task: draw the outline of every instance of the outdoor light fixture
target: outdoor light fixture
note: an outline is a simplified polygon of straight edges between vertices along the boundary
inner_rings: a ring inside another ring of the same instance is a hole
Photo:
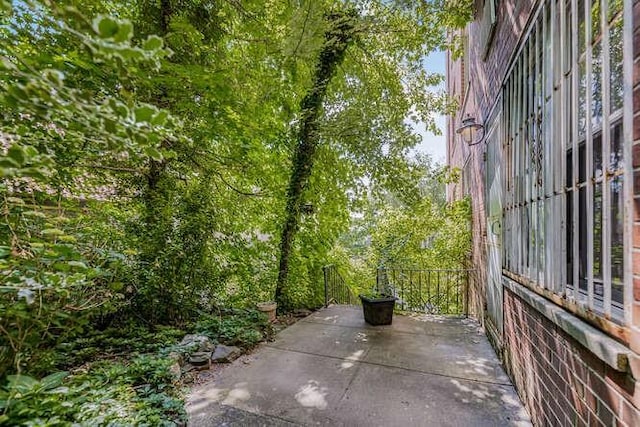
[[[467,145],[471,146],[476,145],[483,141],[481,137],[477,142],[473,142],[476,136],[476,132],[480,130],[484,130],[484,126],[476,122],[475,118],[468,115],[462,120],[462,124],[457,130],[456,128],[456,133],[461,134],[462,138]]]

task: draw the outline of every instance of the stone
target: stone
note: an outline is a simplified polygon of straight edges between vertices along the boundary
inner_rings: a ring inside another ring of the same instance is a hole
[[[190,355],[189,360],[190,364],[197,368],[203,366],[208,366],[210,362],[211,358],[211,352],[195,352]]]
[[[179,344],[182,347],[186,347],[194,351],[199,352],[211,352],[215,350],[215,345],[211,342],[209,338],[203,335],[191,334],[186,334],[182,340]]]
[[[168,354],[168,358],[172,361],[180,366],[181,366],[185,363],[184,358],[182,354],[178,352],[173,352],[173,351]]]
[[[312,311],[307,309],[297,309],[293,310],[293,316],[298,317],[300,318],[309,316],[311,313],[312,315]]]
[[[240,356],[242,352],[238,347],[232,346],[218,345],[215,350],[211,356],[211,360],[216,363],[229,363],[236,359]]]

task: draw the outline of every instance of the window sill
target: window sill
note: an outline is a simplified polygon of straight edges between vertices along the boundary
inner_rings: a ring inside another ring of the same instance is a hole
[[[617,371],[624,372],[628,371],[629,365],[629,357],[632,353],[630,349],[562,308],[524,286],[503,275],[502,280],[503,286],[515,294],[565,332],[593,353],[606,364]]]

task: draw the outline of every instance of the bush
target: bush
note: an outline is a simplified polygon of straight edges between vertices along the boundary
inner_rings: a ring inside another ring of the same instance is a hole
[[[196,323],[194,328],[196,332],[207,336],[217,342],[228,345],[236,345],[245,348],[251,348],[261,341],[268,338],[274,333],[266,315],[254,309],[245,309],[243,310],[233,310],[229,311],[223,316],[208,315],[203,317]]]
[[[108,425],[112,426],[143,425],[183,425],[187,417],[177,390],[172,383],[173,379],[169,371],[172,360],[152,355],[141,355],[128,362],[98,362],[85,371],[70,375],[66,372],[58,372],[38,380],[26,375],[13,375],[7,377],[7,381],[0,391],[0,410],[4,411],[0,419],[0,425],[30,426],[35,425],[58,426],[69,426],[79,423],[93,426]]]

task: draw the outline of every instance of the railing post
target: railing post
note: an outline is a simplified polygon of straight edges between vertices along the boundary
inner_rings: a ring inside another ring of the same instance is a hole
[[[465,276],[465,317],[469,317],[469,288],[470,276],[470,272],[471,271],[467,270]]]
[[[324,298],[325,302],[324,304],[325,308],[328,307],[328,300],[329,302],[328,293],[328,271],[329,266],[325,266],[323,267],[324,285]]]

